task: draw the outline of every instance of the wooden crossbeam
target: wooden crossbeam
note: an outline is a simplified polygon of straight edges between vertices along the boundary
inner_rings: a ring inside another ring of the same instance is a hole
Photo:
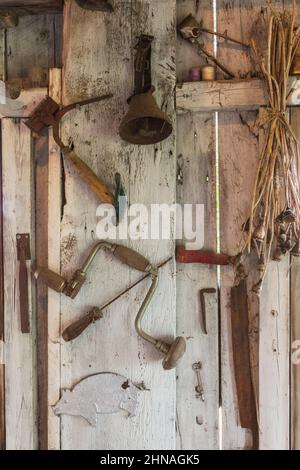
[[[258,79],[244,79],[242,80],[201,81],[195,82],[187,82],[177,85],[176,90],[176,108],[178,113],[187,112],[202,112],[250,110],[254,110],[259,108],[268,104],[267,97],[263,82]],[[295,77],[290,77],[288,88],[289,97],[288,102],[289,106],[300,106],[300,81]]]

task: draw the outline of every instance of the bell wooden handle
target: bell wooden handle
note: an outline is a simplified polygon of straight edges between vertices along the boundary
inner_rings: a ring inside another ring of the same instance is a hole
[[[71,161],[76,171],[80,178],[84,181],[102,202],[107,203],[114,205],[115,199],[113,195],[109,190],[107,186],[102,182],[85,162],[83,162],[73,150],[63,149],[64,157]]]
[[[144,272],[148,272],[150,267],[151,267],[151,263],[145,257],[133,250],[129,248],[123,246],[117,245],[114,251],[114,255],[122,262],[135,269]]]
[[[89,313],[77,321],[71,324],[63,331],[62,336],[63,338],[66,342],[71,341],[78,337],[87,327],[96,321],[102,318],[103,314],[101,310],[99,308],[95,307],[89,312]]]

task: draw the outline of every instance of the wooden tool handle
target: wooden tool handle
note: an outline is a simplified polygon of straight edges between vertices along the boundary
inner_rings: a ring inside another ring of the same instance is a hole
[[[129,248],[123,246],[117,245],[117,246],[114,251],[114,255],[121,261],[131,267],[135,269],[143,272],[147,272],[149,267],[151,264],[145,257],[133,250]]]
[[[20,258],[19,273],[19,285],[20,307],[21,329],[21,333],[30,333],[29,316],[29,311],[28,288],[28,275],[25,257]]]
[[[66,342],[71,341],[78,337],[89,325],[102,318],[103,314],[101,310],[96,307],[94,307],[89,313],[77,321],[71,324],[63,331],[62,336],[63,338]]]
[[[113,194],[109,190],[107,186],[101,181],[86,163],[82,161],[74,151],[63,150],[64,156],[70,161],[71,161],[80,177],[84,181],[102,202],[107,203],[114,205],[115,200]]]
[[[229,256],[225,254],[212,252],[208,251],[194,250],[187,250],[180,246],[176,250],[176,261],[180,263],[199,263],[203,264],[224,265],[229,265]]]

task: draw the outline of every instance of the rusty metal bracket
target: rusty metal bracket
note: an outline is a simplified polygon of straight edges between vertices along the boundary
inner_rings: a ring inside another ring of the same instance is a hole
[[[200,290],[200,302],[201,310],[200,321],[202,330],[205,335],[207,334],[206,314],[205,294],[214,294],[216,293],[216,289],[214,288],[204,288]]]
[[[19,262],[19,287],[20,307],[20,311],[21,329],[22,333],[30,333],[29,314],[28,286],[28,273],[26,264],[26,260],[31,260],[30,241],[30,236],[28,232],[23,234],[16,234],[17,252],[17,258]]]

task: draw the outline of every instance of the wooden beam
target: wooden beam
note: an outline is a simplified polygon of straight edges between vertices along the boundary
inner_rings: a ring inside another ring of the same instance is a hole
[[[177,264],[176,285],[177,334],[189,337],[186,354],[176,369],[177,384],[176,413],[177,449],[217,450],[220,446],[219,419],[219,361],[218,338],[218,293],[206,296],[206,314],[208,335],[203,333],[201,326],[200,290],[208,287],[218,289],[217,280],[217,267],[197,264]],[[216,177],[215,138],[216,134],[214,113],[186,113],[178,116],[176,140],[177,145],[176,154],[178,156],[177,203],[204,204],[205,208],[204,231],[204,249],[216,251]],[[210,0],[201,0],[201,9],[195,0],[176,2],[178,21],[191,12],[196,18],[208,27],[213,29],[213,13]],[[206,59],[199,57],[186,41],[178,37],[176,53],[176,71],[178,79],[185,80],[189,68],[200,61],[204,64]],[[202,362],[201,376],[204,386],[204,402],[194,390],[197,384],[196,375],[191,366],[197,362]],[[207,38],[206,48],[213,52],[213,37]]]
[[[262,80],[257,79],[239,79],[235,80],[201,81],[195,82],[187,82],[177,85],[176,90],[176,104],[177,112],[204,112],[250,110],[255,110],[262,106],[268,106],[267,98]],[[295,77],[290,77],[288,91],[289,95],[288,104],[292,106],[300,105],[300,81]]]
[[[15,14],[19,16],[26,15],[38,14],[57,13],[62,12],[63,8],[63,0],[21,0],[18,1],[14,0],[5,0],[1,2],[0,9],[0,17],[2,13]]]
[[[36,311],[37,333],[37,375],[38,397],[37,409],[38,419],[38,446],[40,450],[48,450],[48,289],[46,285],[39,281],[37,283],[37,300]],[[36,190],[35,194],[36,200],[36,264],[40,266],[48,266],[48,161],[48,129],[45,133],[34,142],[34,156],[36,163]]]
[[[300,296],[299,292],[300,272],[300,258],[292,256],[291,259],[291,289],[290,294],[291,316],[291,399],[291,450],[300,450],[300,368],[298,360],[299,356],[298,351],[299,351],[300,327]],[[300,108],[291,110],[291,124],[297,138],[300,139]],[[298,166],[298,172],[300,169]]]
[[[3,211],[5,215],[3,219],[3,232],[4,252],[3,261],[5,274],[4,278],[5,342],[5,410],[6,432],[6,450],[33,450],[36,446],[36,426],[35,411],[36,395],[34,389],[36,372],[35,359],[35,317],[31,276],[28,277],[28,290],[29,296],[31,333],[27,334],[21,333],[20,320],[19,285],[16,281],[18,275],[19,263],[17,259],[16,240],[16,233],[29,233],[32,241],[34,237],[32,223],[34,216],[34,205],[32,199],[32,160],[30,131],[20,119],[2,119],[2,143],[3,155],[2,165],[3,177]],[[32,245],[32,256],[34,259],[34,250]]]

